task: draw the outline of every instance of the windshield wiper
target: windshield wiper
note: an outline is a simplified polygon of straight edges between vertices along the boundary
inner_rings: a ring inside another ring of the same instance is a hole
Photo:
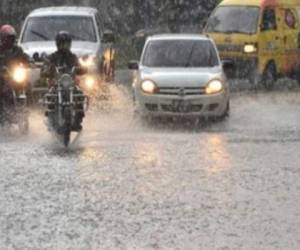
[[[188,59],[186,64],[185,65],[186,68],[192,65],[189,64],[191,64],[191,60],[193,56],[193,51],[194,53],[195,46],[197,42],[194,42],[191,48],[191,51],[190,51]]]
[[[227,31],[223,31],[223,33],[228,34],[232,34],[236,33],[243,34],[250,34],[250,32],[243,31],[239,30],[229,30]]]
[[[50,40],[47,36],[43,34],[38,32],[39,31],[31,30],[30,31],[31,33],[41,38],[46,41]]]

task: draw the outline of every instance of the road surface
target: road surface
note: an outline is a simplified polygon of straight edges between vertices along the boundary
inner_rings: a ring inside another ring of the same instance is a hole
[[[131,97],[123,86],[112,86],[113,101],[108,110],[103,110],[100,105],[89,112],[84,122],[84,131],[79,139],[73,143],[69,150],[65,150],[46,129],[41,111],[37,110],[31,112],[31,133],[23,138],[0,131],[0,250],[33,250],[52,249],[56,250],[141,249],[249,250],[300,250],[300,92],[298,88],[278,88],[271,92],[237,92],[232,95],[230,119],[220,123],[202,123],[195,125],[193,121],[164,122],[148,125],[132,117]]]

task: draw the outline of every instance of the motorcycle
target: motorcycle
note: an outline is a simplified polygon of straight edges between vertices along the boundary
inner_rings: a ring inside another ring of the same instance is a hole
[[[28,72],[26,68],[22,64],[18,64],[11,68],[4,66],[1,69],[1,78],[0,83],[1,87],[0,114],[0,124],[3,126],[7,124],[10,126],[13,125],[17,125],[19,130],[21,134],[27,134],[29,130],[29,112],[27,102],[27,95],[26,90],[28,86]]]
[[[48,118],[48,123],[50,130],[54,130],[58,137],[63,143],[66,148],[69,145],[72,132],[81,132],[81,120],[84,113],[88,108],[88,97],[84,95],[79,86],[77,85],[75,75],[76,77],[76,68],[74,67],[69,71],[62,67],[56,67],[56,75],[53,82],[52,86],[49,90],[45,97],[45,104],[47,107],[46,115]],[[78,130],[78,125],[80,127]]]

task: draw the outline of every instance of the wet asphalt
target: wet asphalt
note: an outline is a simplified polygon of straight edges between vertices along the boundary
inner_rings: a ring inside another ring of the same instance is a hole
[[[84,123],[84,130],[68,149],[64,149],[54,136],[47,131],[41,109],[35,109],[30,113],[31,129],[29,136],[19,136],[13,131],[0,131],[0,250],[32,250],[53,249],[57,250],[122,249],[161,249],[230,250],[234,249],[279,250],[300,250],[300,89],[290,79],[278,83],[273,91],[267,92],[261,89],[254,91],[250,85],[233,83],[230,118],[222,122],[196,122],[188,120],[145,122],[133,117],[130,91],[122,84],[111,86],[112,99],[110,103],[96,103],[88,113]],[[119,81],[129,83],[122,74]]]

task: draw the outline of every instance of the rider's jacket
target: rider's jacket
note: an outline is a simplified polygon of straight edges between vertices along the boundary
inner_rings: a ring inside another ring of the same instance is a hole
[[[0,65],[2,66],[4,65],[9,67],[17,63],[21,63],[27,65],[29,64],[29,59],[28,55],[24,53],[22,48],[16,45],[15,45],[10,49],[2,49],[0,45]]]
[[[80,66],[79,60],[78,60],[77,56],[70,51],[69,50],[61,51],[58,50],[49,56],[47,65],[42,71],[42,75],[45,77],[50,78],[54,78],[55,76],[56,71],[56,67],[61,67],[65,69],[70,70],[74,67],[76,68],[76,74],[84,74],[85,72]]]

